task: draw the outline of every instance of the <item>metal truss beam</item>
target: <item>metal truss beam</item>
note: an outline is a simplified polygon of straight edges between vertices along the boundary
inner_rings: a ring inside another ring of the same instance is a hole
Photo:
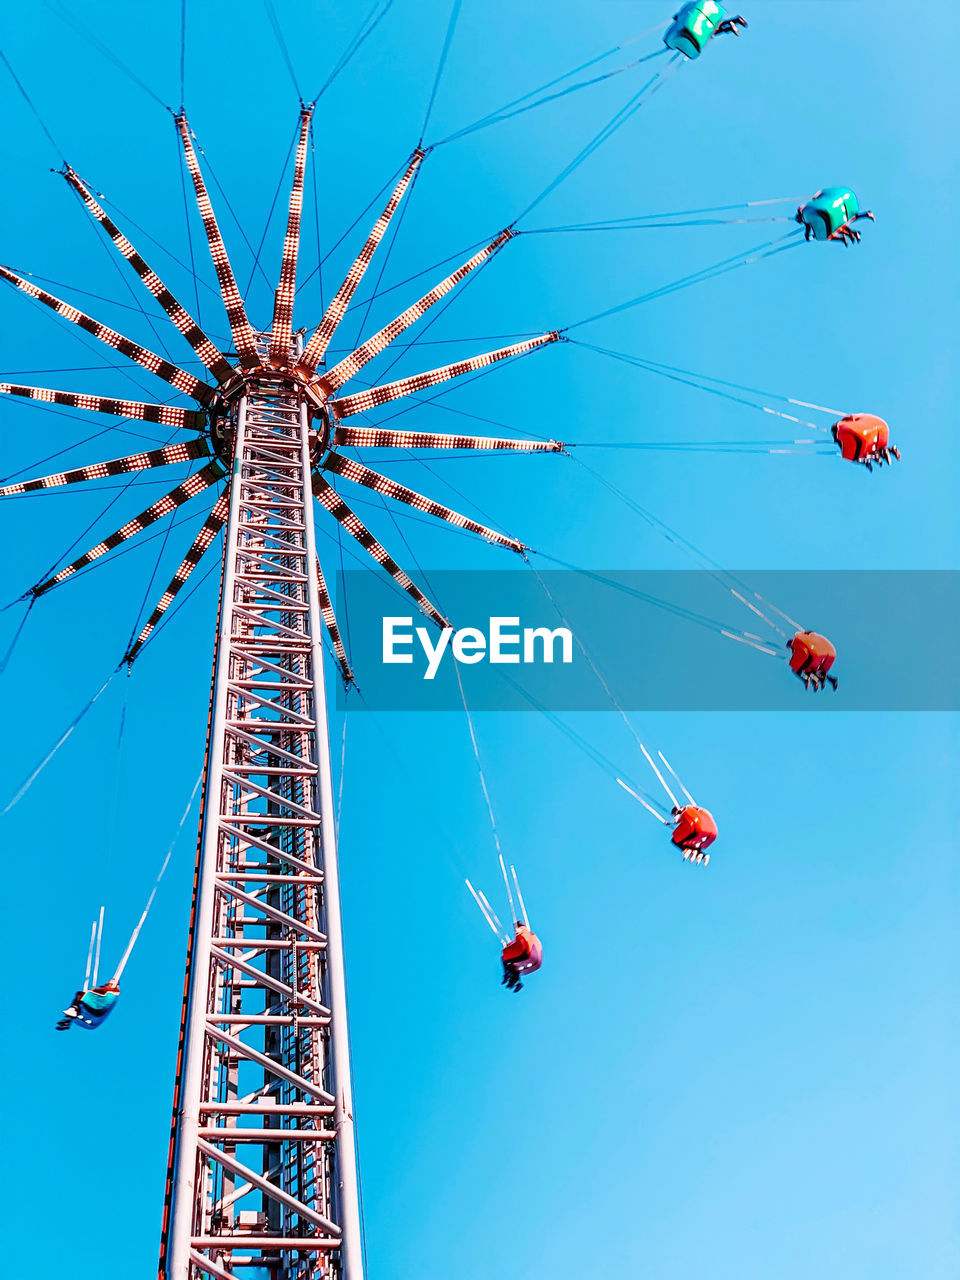
[[[252,1273],[282,1280],[363,1280],[363,1271],[336,850],[321,641],[324,626],[313,522],[309,423],[303,393],[290,382],[267,375],[238,402],[194,917],[169,1187],[170,1204],[161,1263],[161,1280],[189,1280]],[[265,357],[272,337],[260,335],[257,346]]]

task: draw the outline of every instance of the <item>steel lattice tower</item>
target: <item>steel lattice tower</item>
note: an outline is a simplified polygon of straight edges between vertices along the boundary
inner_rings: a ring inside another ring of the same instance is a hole
[[[311,496],[312,436],[305,398],[294,384],[265,376],[238,400],[196,897],[193,918],[162,1268],[169,1280],[194,1274],[195,1266],[216,1277],[253,1262],[283,1277],[362,1276],[343,955],[321,639],[322,624]]]
[[[339,392],[423,315],[515,238],[507,227],[382,328],[328,367],[329,346],[385,233],[426,156],[418,146],[404,163],[386,204],[308,340],[292,329],[304,183],[312,107],[301,109],[286,234],[270,330],[252,328],[204,181],[191,130],[182,112],[176,122],[236,353],[220,350],[110,218],[87,183],[67,164],[62,175],[210,374],[207,382],[3,266],[1,278],[194,402],[187,407],[0,382],[0,393],[138,421],[174,433],[158,448],[0,487],[0,497],[157,468],[202,463],[161,498],[26,593],[31,603],[196,497],[221,487],[204,523],[123,661],[134,664],[197,566],[225,529],[219,616],[160,1259],[159,1280],[227,1280],[241,1274],[269,1280],[364,1280],[337,859],[323,665],[324,634],[345,684],[354,679],[316,552],[313,514],[332,516],[426,617],[442,628],[447,620],[353,512],[340,490],[355,484],[522,555],[523,544],[373,470],[342,449],[562,452],[559,441],[411,431],[345,421],[417,392],[558,342],[555,331],[345,395]]]

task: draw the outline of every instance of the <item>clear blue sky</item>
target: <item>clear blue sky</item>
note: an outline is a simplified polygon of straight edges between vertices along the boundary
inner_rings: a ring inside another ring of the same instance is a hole
[[[547,962],[519,999],[500,990],[495,944],[461,885],[465,873],[496,893],[494,853],[463,716],[350,716],[340,833],[370,1280],[550,1280],[573,1271],[646,1280],[945,1280],[959,1273],[955,997],[957,718],[941,715],[659,714],[642,718],[645,738],[662,746],[722,828],[710,868],[692,871],[666,848],[664,832],[547,722],[511,713],[476,718],[501,836],[518,866]],[[955,568],[955,65],[943,32],[898,3],[746,1],[743,39],[715,42],[537,210],[532,226],[778,197],[848,182],[877,214],[856,251],[812,244],[590,327],[600,344],[843,409],[879,412],[893,424],[902,466],[871,476],[832,459],[608,450],[596,465],[731,569]],[[13,1280],[61,1272],[103,1280],[153,1274],[165,1163],[193,851],[190,821],[138,951],[128,969],[122,1003],[97,1036],[52,1030],[81,975],[90,918],[107,901],[106,962],[133,924],[201,765],[213,627],[214,578],[147,650],[126,687],[129,711],[119,771],[120,679],[5,821],[9,1030],[2,1201],[8,1207],[0,1267]],[[80,173],[178,257],[188,258],[177,152],[169,115],[54,12],[56,5],[13,8],[4,19],[3,46],[58,144]],[[562,325],[737,253],[764,238],[753,226],[528,238],[509,246],[426,337],[478,337],[478,343],[415,348],[400,367],[412,371],[485,346],[480,336]],[[398,281],[508,224],[640,83],[631,73],[440,150],[424,166],[382,284]],[[445,402],[531,432],[580,440],[738,440],[789,437],[773,420],[569,347],[555,348],[457,391]],[[185,105],[241,224],[256,245],[295,123],[298,102],[260,3],[211,8],[189,2]],[[417,139],[447,17],[447,0],[400,0],[319,105],[320,244],[330,246],[409,153]],[[36,607],[5,677],[2,799],[11,794],[122,654],[157,558],[159,539],[66,585]],[[465,0],[430,132],[434,139],[671,15],[665,4],[562,0]],[[134,300],[60,178],[58,157],[2,69],[3,261],[113,300],[66,294],[148,345],[157,343]],[[498,523],[564,560],[599,569],[684,567],[676,552],[563,457],[430,464]],[[2,505],[2,604],[36,580],[102,510],[106,497],[71,489]],[[132,385],[48,313],[0,292],[8,371],[77,369],[13,379],[132,396]],[[163,101],[177,106],[180,6],[96,2],[76,11]],[[19,471],[106,426],[109,434],[61,455],[50,469],[130,452],[132,438],[93,418],[90,424],[20,403],[2,404],[3,474]],[[313,96],[356,28],[356,5],[276,2],[305,96]],[[410,548],[427,570],[502,566],[505,553],[402,519]],[[578,729],[627,769],[639,771],[635,747],[612,714],[579,717]],[[163,490],[139,483],[86,537],[78,552]],[[156,597],[203,514],[170,536],[151,594]],[[242,285],[252,270],[223,200],[215,196]],[[454,431],[467,420],[437,409],[406,416],[405,425]],[[189,274],[133,237],[190,304]],[[417,284],[388,295],[370,313],[377,327],[416,295]],[[223,312],[209,289],[200,289],[204,320],[219,335]],[[275,277],[283,217],[272,223],[263,260]],[[360,508],[384,541],[399,542],[385,512]],[[253,278],[253,318],[267,321],[264,278]],[[297,324],[315,322],[319,294],[307,287]],[[420,475],[415,483],[456,505],[441,480]],[[101,1250],[90,1222],[110,1221],[111,1250]],[[348,260],[346,245],[325,279],[334,288]]]

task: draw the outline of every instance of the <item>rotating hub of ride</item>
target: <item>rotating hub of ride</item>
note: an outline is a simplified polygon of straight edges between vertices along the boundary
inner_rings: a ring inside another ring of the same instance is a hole
[[[214,455],[228,468],[233,459],[240,401],[245,397],[259,395],[274,397],[287,396],[305,404],[308,413],[310,454],[313,469],[317,471],[332,443],[333,419],[327,400],[315,379],[308,381],[298,368],[271,361],[251,369],[239,369],[233,379],[221,388],[218,395],[208,408],[208,434]]]

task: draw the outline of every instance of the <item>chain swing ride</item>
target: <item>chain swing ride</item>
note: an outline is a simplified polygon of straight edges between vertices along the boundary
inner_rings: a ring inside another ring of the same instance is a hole
[[[583,320],[415,374],[352,389],[349,384],[428,312],[524,234],[688,225],[684,215],[667,214],[528,231],[516,225],[686,62],[700,57],[715,34],[740,34],[747,22],[709,0],[682,4],[653,53],[584,81],[564,82],[626,46],[620,45],[429,147],[420,139],[393,181],[387,200],[323,315],[306,331],[293,328],[304,189],[314,104],[301,101],[285,235],[271,322],[261,329],[250,319],[211,200],[193,134],[182,106],[174,120],[229,326],[232,351],[223,351],[172,293],[107,212],[94,188],[64,161],[62,177],[204,366],[202,377],[126,337],[7,266],[0,273],[17,290],[167,384],[190,404],[178,405],[0,382],[0,394],[167,428],[171,436],[155,448],[0,486],[0,498],[187,464],[191,472],[150,505],[24,594],[28,612],[49,592],[204,494],[206,518],[146,621],[121,658],[128,674],[204,558],[222,536],[221,591],[201,811],[159,1269],[160,1280],[227,1280],[244,1272],[290,1280],[362,1280],[364,1269],[333,792],[324,672],[325,645],[347,687],[355,678],[316,550],[316,517],[330,517],[440,629],[448,619],[353,511],[348,494],[363,488],[522,556],[526,545],[360,463],[356,451],[570,454],[570,442],[398,429],[366,417],[385,405],[567,341],[810,428],[826,428],[760,402],[757,390],[583,343],[572,335],[580,326],[811,240],[855,245],[864,213],[846,188],[826,188],[801,204],[789,235]],[[370,337],[330,364],[331,343],[414,180],[434,148],[657,58],[668,59],[534,203]],[[764,636],[720,626],[721,634],[783,659],[808,688],[836,687],[834,647],[709,562],[724,586],[779,637],[776,649]],[[672,804],[663,803],[610,767],[615,781],[666,827],[685,860],[706,867],[718,827],[710,811],[699,807],[661,751],[656,760],[637,736],[639,749]],[[482,890],[466,884],[501,948],[504,985],[516,992],[543,961],[543,947],[530,925],[516,870],[504,859],[481,769],[512,928],[505,928]],[[92,928],[84,982],[59,1025],[93,1030],[105,1020],[170,858],[173,845],[112,979],[98,986],[104,909]],[[831,433],[843,459],[872,468],[899,457],[882,418],[840,413],[787,397],[764,397],[836,417]],[[707,559],[606,480],[611,491],[702,560]],[[100,688],[39,768],[43,768],[101,693]],[[455,3],[437,75],[439,81],[459,6]],[[389,7],[389,0],[361,30],[363,42]],[[794,221],[790,218],[740,217],[707,222]],[[478,768],[481,760],[470,714],[464,703]],[[17,802],[39,772],[37,768],[7,807]]]

